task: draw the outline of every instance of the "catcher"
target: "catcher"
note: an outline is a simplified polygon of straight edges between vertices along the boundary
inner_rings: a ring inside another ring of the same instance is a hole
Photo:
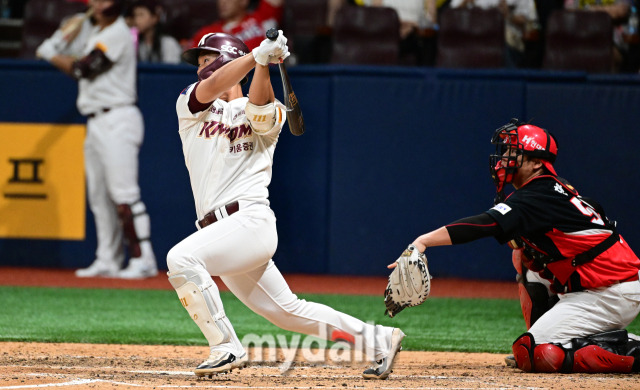
[[[517,338],[512,346],[516,367],[526,372],[548,372],[621,373],[640,372],[640,338],[624,330],[640,313],[640,284],[638,276],[640,261],[618,232],[616,223],[607,218],[603,209],[595,200],[582,196],[565,180],[557,176],[553,166],[558,150],[555,138],[545,129],[513,119],[509,123],[497,129],[491,139],[497,150],[490,158],[490,168],[497,190],[495,206],[486,212],[459,220],[416,238],[410,248],[409,258],[424,259],[422,253],[427,247],[460,244],[493,235],[501,244],[508,243],[513,249],[513,262],[518,272],[520,299],[528,331]],[[388,313],[391,317],[407,306],[405,297],[392,287],[403,265],[399,260],[388,267],[394,268],[385,299]],[[504,186],[510,183],[516,190],[508,196],[504,197]]]

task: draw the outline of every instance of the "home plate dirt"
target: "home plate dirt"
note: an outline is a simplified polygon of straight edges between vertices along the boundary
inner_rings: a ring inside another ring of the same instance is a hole
[[[599,374],[529,374],[504,366],[503,354],[401,351],[392,374],[386,381],[363,380],[360,373],[368,364],[361,362],[351,364],[331,362],[326,364],[313,363],[297,360],[286,371],[282,355],[274,361],[257,362],[254,357],[246,368],[208,379],[199,379],[190,371],[208,355],[208,347],[35,343],[0,342],[0,389],[41,389],[45,388],[80,389],[145,389],[200,388],[228,389],[233,388],[264,389],[325,389],[329,388],[390,389],[577,389],[640,389],[640,375]]]

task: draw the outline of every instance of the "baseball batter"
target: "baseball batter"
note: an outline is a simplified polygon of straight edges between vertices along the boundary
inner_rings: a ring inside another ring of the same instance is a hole
[[[143,140],[144,129],[142,116],[136,105],[136,54],[129,29],[121,15],[124,0],[90,0],[93,16],[77,26],[79,30],[70,43],[59,30],[38,48],[37,54],[79,81],[77,104],[78,110],[87,117],[87,134],[84,145],[84,154],[89,206],[94,214],[97,236],[96,258],[90,267],[75,271],[78,277],[106,277],[139,278],[155,276],[157,272],[156,259],[150,243],[150,221],[141,197],[138,181],[138,152]],[[128,268],[121,270],[125,257],[124,246],[127,242],[130,259]]]
[[[431,246],[460,244],[484,237],[493,236],[501,243],[509,243],[514,249],[513,262],[519,272],[521,304],[529,329],[514,342],[512,347],[516,366],[524,371],[543,372],[640,372],[640,342],[625,330],[640,312],[640,283],[638,279],[640,261],[617,230],[616,224],[607,218],[603,209],[595,200],[581,196],[567,181],[557,176],[553,166],[558,150],[555,138],[546,129],[514,120],[495,131],[491,142],[496,145],[496,153],[491,156],[490,168],[498,190],[498,196],[494,207],[482,214],[462,219],[418,237],[413,243],[420,252]],[[511,183],[516,191],[504,198],[504,185]]]
[[[197,376],[206,376],[229,371],[246,363],[247,355],[225,312],[218,289],[210,275],[220,276],[228,288],[248,307],[281,328],[310,335],[334,337],[338,333],[361,338],[367,354],[378,362],[364,373],[364,377],[384,379],[388,376],[404,335],[400,329],[368,324],[323,305],[299,299],[293,294],[271,258],[277,246],[276,218],[269,206],[268,187],[271,180],[274,150],[286,118],[285,107],[275,99],[267,66],[289,56],[286,38],[281,31],[276,41],[266,39],[251,52],[239,38],[223,33],[206,34],[196,47],[183,52],[184,60],[197,66],[199,81],[185,88],[179,96],[176,106],[184,155],[194,197],[198,230],[171,249],[167,256],[169,280],[183,305],[209,342],[210,356],[194,370]],[[255,69],[248,96],[244,98],[241,86],[251,69]]]

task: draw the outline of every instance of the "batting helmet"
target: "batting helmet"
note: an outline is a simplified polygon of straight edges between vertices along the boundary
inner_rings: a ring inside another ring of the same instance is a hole
[[[236,37],[225,33],[209,33],[202,37],[197,47],[191,48],[182,53],[182,58],[187,62],[198,67],[198,58],[203,51],[211,51],[219,54],[218,58],[200,71],[198,75],[201,80],[205,79],[218,69],[229,62],[243,56],[250,51],[243,41]]]
[[[543,165],[551,175],[558,176],[552,164],[554,163],[556,158],[558,149],[556,140],[548,131],[539,127],[532,125],[523,123],[514,118],[508,123],[496,130],[491,140],[492,144],[496,145],[496,153],[490,156],[490,172],[499,192],[503,189],[504,185],[512,182],[515,174],[522,165],[522,159],[517,159],[521,154],[540,159]],[[515,153],[508,153],[509,149],[512,151],[515,150]]]

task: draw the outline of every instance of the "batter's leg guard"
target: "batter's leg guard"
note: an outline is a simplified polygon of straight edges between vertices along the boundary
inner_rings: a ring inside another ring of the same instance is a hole
[[[117,211],[123,230],[124,237],[129,249],[131,258],[137,258],[142,256],[141,243],[144,243],[150,246],[150,220],[143,202],[139,200],[131,204],[121,204],[117,205]]]
[[[199,272],[193,269],[184,269],[180,271],[169,275],[169,281],[176,291],[182,304],[194,321],[198,326],[208,341],[210,346],[218,345],[230,341],[233,330],[226,316],[215,284],[209,275],[205,272]]]

